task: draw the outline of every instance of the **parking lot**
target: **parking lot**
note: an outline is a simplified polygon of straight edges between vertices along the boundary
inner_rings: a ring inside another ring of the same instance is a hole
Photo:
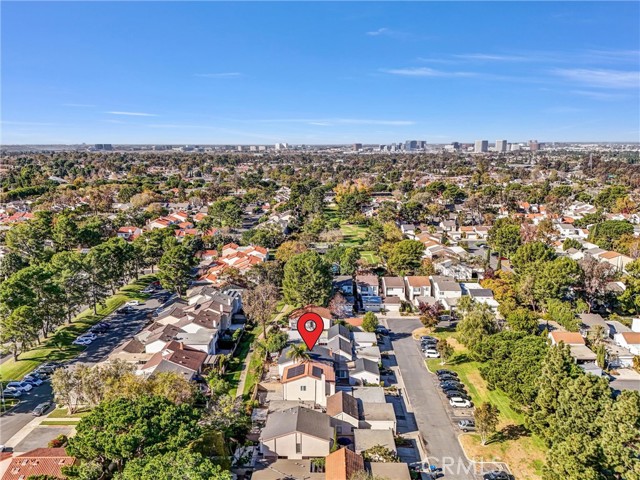
[[[103,320],[110,323],[110,328],[100,335],[93,341],[76,357],[67,363],[70,366],[81,363],[91,365],[103,360],[114,349],[123,342],[139,332],[149,320],[149,315],[163,303],[167,295],[166,291],[158,291],[142,304],[132,307],[128,312],[116,311]],[[53,393],[48,378],[42,384],[23,394],[20,398],[20,403],[0,418],[0,444],[5,444],[34,418],[31,413],[38,404],[48,400],[53,400]],[[40,446],[46,447],[46,443]]]

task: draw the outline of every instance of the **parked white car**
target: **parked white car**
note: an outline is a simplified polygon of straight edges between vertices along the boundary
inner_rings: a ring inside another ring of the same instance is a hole
[[[10,382],[6,384],[6,389],[14,390],[18,390],[24,392],[28,392],[33,389],[33,387],[30,383],[22,381],[23,382],[19,382],[15,381],[17,382]]]
[[[42,384],[43,380],[34,375],[28,375],[23,378],[23,382],[29,383],[33,386],[38,386]]]
[[[426,358],[440,358],[440,354],[434,349],[426,349],[424,352]]]
[[[81,345],[85,346],[90,344],[92,343],[92,339],[80,337],[78,338],[72,342],[75,345]]]
[[[92,341],[96,339],[97,337],[96,333],[88,332],[79,336],[78,338],[84,338],[88,339]]]
[[[449,400],[450,405],[454,408],[470,408],[472,405],[470,401],[469,400],[458,397],[454,397]]]
[[[136,300],[132,300],[127,302],[126,301],[125,306],[131,307],[134,306],[139,306],[141,304],[140,301]]]

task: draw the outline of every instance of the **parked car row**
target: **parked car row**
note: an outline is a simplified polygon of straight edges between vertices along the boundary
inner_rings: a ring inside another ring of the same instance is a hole
[[[103,321],[95,325],[90,329],[86,332],[75,339],[72,343],[75,345],[79,345],[86,346],[90,344],[97,339],[99,333],[100,334],[106,333],[106,332],[111,326],[109,322]]]
[[[2,393],[3,396],[9,398],[18,398],[34,389],[36,387],[40,386],[55,369],[61,365],[53,362],[49,362],[42,365],[27,375],[20,381],[10,381],[4,385]]]
[[[420,336],[420,342],[421,350],[426,358],[438,358],[441,356],[437,350],[438,339],[434,337],[428,336]]]
[[[441,369],[436,371],[436,374],[440,383],[439,385],[445,395],[449,400],[449,404],[454,408],[470,408],[472,405],[471,398],[467,393],[465,386],[459,379],[457,373],[450,370]]]

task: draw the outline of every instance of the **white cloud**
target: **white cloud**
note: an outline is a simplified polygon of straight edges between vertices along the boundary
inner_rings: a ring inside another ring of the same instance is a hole
[[[315,119],[301,118],[299,119],[284,118],[280,119],[269,119],[255,120],[259,123],[297,123],[321,126],[346,125],[376,125],[399,126],[403,126],[414,125],[416,122],[409,120],[397,120],[375,119],[347,118],[323,118]]]
[[[379,28],[378,30],[366,32],[367,35],[372,36],[376,36],[388,34],[390,32],[392,32],[387,28],[386,28],[382,27],[384,28]]]
[[[419,38],[410,33],[391,29],[389,28],[383,27],[376,30],[366,32],[366,36],[378,36],[383,37],[381,36],[397,39],[405,40],[410,39],[414,39]]]
[[[570,93],[590,98],[597,100],[616,100],[625,99],[629,96],[621,93],[613,93],[597,91],[579,90],[572,90]]]
[[[509,55],[495,54],[477,53],[472,54],[460,54],[454,55],[454,57],[466,60],[491,61],[531,61],[536,59],[529,56],[523,55]]]
[[[134,116],[151,117],[155,117],[159,115],[149,113],[139,112],[117,111],[108,111],[104,113],[115,115]]]
[[[207,78],[233,78],[242,76],[242,73],[238,72],[220,72],[216,73],[207,73],[195,74],[194,76],[198,77]]]
[[[551,73],[570,81],[587,85],[594,87],[623,89],[628,88],[640,88],[640,72],[636,71],[604,70],[606,69],[554,69]]]
[[[426,67],[409,67],[411,68],[389,69],[384,69],[381,71],[392,75],[416,77],[473,77],[478,75],[472,72],[453,72],[438,70]]]

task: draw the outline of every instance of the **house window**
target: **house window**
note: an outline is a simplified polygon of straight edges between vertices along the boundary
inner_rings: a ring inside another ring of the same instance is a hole
[[[342,432],[342,426],[338,425],[336,427],[336,432],[337,434],[341,434]]]
[[[296,443],[296,454],[301,454],[302,452],[302,447],[301,443]]]
[[[300,391],[306,391],[306,386],[300,386]]]

